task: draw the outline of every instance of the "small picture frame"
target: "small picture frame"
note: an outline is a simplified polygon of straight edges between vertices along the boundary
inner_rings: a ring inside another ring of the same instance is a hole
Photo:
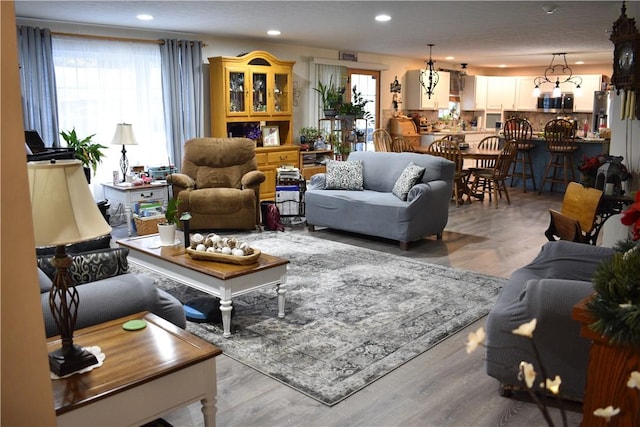
[[[262,126],[262,136],[263,146],[280,146],[279,131],[279,126]]]

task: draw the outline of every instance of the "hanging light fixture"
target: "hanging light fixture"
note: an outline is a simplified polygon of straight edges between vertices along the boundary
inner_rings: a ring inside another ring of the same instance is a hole
[[[582,78],[578,76],[574,76],[570,67],[568,66],[566,58],[566,53],[552,53],[553,56],[550,65],[545,69],[544,76],[536,77],[534,80],[534,86],[533,96],[538,97],[541,91],[540,86],[546,83],[550,83],[554,85],[552,97],[561,97],[561,92],[560,83],[573,83],[576,87],[576,95],[579,95],[581,91]],[[563,62],[554,63],[556,56],[563,58]],[[551,80],[555,77],[555,81]]]
[[[464,91],[464,77],[468,75],[467,72],[467,63],[461,63],[461,70],[459,73],[459,89],[460,91]]]
[[[425,95],[427,93],[429,100],[433,94],[439,80],[439,76],[437,72],[434,68],[434,62],[431,57],[432,48],[435,44],[428,44],[429,48],[429,60],[425,61],[427,68],[420,73],[420,82],[425,91]]]

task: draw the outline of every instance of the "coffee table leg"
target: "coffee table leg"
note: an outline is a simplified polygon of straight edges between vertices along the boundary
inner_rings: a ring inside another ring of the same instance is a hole
[[[278,296],[278,317],[282,319],[285,315],[285,297],[287,289],[286,288],[286,284],[282,283],[284,284],[278,284],[276,288],[276,289]]]
[[[231,326],[231,320],[232,300],[222,300],[221,298],[220,304],[220,308],[222,316],[223,326],[223,337],[227,338],[231,336],[230,330]]]

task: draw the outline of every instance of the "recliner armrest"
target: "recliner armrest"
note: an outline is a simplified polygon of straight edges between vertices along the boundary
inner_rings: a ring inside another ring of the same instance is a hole
[[[247,188],[254,189],[259,188],[260,184],[264,182],[266,178],[265,174],[261,171],[257,170],[253,170],[248,172],[242,176],[241,181],[243,188]]]
[[[182,187],[182,189],[189,189],[193,190],[196,186],[196,182],[192,178],[185,174],[179,173],[175,173],[167,176],[167,183],[173,185],[177,187]],[[174,194],[178,194],[175,192],[174,190]]]

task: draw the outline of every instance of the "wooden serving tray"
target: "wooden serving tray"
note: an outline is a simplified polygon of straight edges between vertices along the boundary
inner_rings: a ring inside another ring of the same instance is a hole
[[[260,250],[254,248],[254,254],[243,256],[238,256],[207,252],[203,251],[198,251],[189,247],[185,250],[193,259],[235,264],[242,265],[252,264],[257,261],[261,254]]]

